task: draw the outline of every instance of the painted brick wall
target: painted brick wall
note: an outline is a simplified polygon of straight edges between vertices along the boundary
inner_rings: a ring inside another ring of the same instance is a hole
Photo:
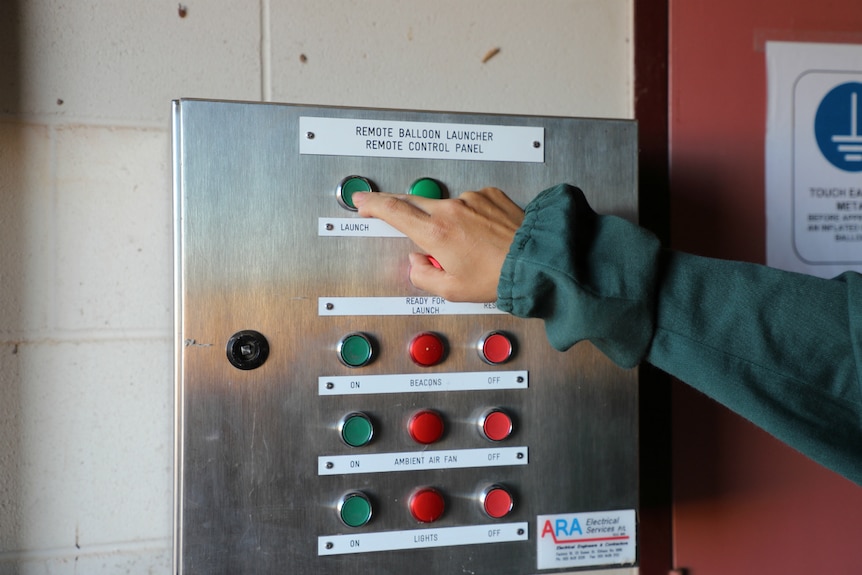
[[[346,1],[268,0],[252,1],[6,0],[0,7],[0,445],[0,574],[61,574],[168,573],[171,559],[173,438],[170,100],[178,97],[265,100],[315,104],[629,118],[632,114],[631,0],[445,0],[434,2],[383,0]],[[483,63],[492,48],[500,51]]]

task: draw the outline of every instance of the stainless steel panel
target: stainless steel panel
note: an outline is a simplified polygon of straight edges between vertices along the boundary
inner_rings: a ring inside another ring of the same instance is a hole
[[[321,237],[317,229],[319,217],[357,217],[337,203],[334,190],[342,178],[355,173],[370,178],[381,190],[402,192],[416,178],[430,175],[452,192],[497,185],[523,206],[541,190],[563,181],[582,187],[597,210],[633,218],[636,211],[636,127],[629,121],[432,113],[184,100],[174,103],[174,133],[177,279],[176,484],[175,571],[184,574],[436,574],[441,573],[536,574],[537,515],[637,508],[637,372],[618,369],[586,342],[563,354],[548,346],[541,322],[500,315],[356,316],[320,317],[317,306],[319,296],[424,296],[407,280],[408,239]],[[544,127],[545,162],[537,163],[299,155],[299,116]],[[429,407],[442,413],[448,429],[442,440],[427,450],[489,447],[474,424],[485,408],[502,407],[512,415],[515,433],[503,443],[529,448],[527,465],[318,476],[318,456],[421,451],[403,430],[415,409]],[[505,484],[515,496],[514,510],[502,522],[526,522],[530,527],[525,541],[318,556],[318,536],[348,533],[409,531],[424,528],[406,510],[408,495],[416,486],[433,486],[445,494],[446,512],[434,528],[496,523],[481,513],[480,492],[489,484]],[[318,395],[319,376],[460,372],[528,370],[528,389],[329,396]],[[271,346],[267,361],[257,369],[239,370],[226,359],[226,344],[241,329],[263,333]],[[335,359],[339,338],[356,330],[372,335],[378,346],[377,360],[361,368],[348,368]],[[429,368],[416,367],[405,351],[411,337],[426,330],[442,334],[449,345],[445,362]],[[477,355],[475,343],[492,329],[510,333],[518,345],[514,358],[503,366],[487,366]],[[375,511],[369,524],[348,529],[337,517],[338,498],[353,489],[368,493]],[[350,448],[338,438],[338,421],[352,410],[367,413],[375,425],[374,441],[362,448]]]

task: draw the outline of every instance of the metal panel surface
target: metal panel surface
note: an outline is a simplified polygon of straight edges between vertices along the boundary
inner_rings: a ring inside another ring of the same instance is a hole
[[[637,374],[614,366],[587,342],[562,353],[549,347],[542,322],[492,313],[453,314],[426,309],[398,315],[322,314],[323,298],[428,297],[408,282],[407,254],[416,248],[404,237],[328,237],[318,231],[322,218],[363,220],[337,203],[334,191],[341,179],[352,174],[368,177],[381,191],[402,192],[418,177],[433,177],[454,197],[464,190],[499,186],[523,207],[540,191],[563,181],[582,187],[596,210],[633,219],[636,212],[636,126],[626,121],[440,113],[189,100],[174,102],[176,253],[176,449],[175,572],[186,574],[270,574],[415,573],[531,574],[570,571],[573,567],[538,569],[537,542],[541,535],[539,516],[637,509]],[[524,162],[300,154],[300,117],[543,128],[544,162]],[[270,355],[257,369],[237,369],[226,358],[229,338],[246,329],[265,335]],[[419,381],[416,389],[390,393],[326,393],[326,378],[360,385],[392,373]],[[446,426],[442,438],[429,446],[418,445],[405,430],[411,416],[421,409],[434,409]],[[363,367],[349,368],[337,359],[339,341],[354,331],[367,334],[374,347],[375,359]],[[410,496],[418,487],[432,487],[442,495],[446,511],[432,523],[419,523],[408,511]],[[438,334],[446,349],[442,363],[417,367],[406,351],[412,338],[423,331]],[[484,334],[504,332],[516,345],[512,358],[501,366],[484,363],[475,349]],[[397,453],[432,459],[435,453],[465,458],[473,449],[491,462],[481,466],[415,466],[398,469]],[[375,432],[369,444],[350,448],[340,437],[339,424],[347,414],[365,413]],[[363,493],[373,511],[369,522],[348,528],[339,517],[339,505],[348,493]],[[501,441],[489,441],[477,428],[488,409],[500,409],[511,418],[512,433]],[[480,499],[484,488],[502,485],[513,500],[512,511],[500,519],[486,516]],[[488,388],[435,391],[433,381],[451,375],[487,378]],[[526,386],[505,389],[489,384],[496,375],[526,374]],[[364,472],[362,465],[371,454],[393,458],[389,471]],[[474,527],[462,541],[434,547],[460,527]],[[328,473],[325,466],[343,457],[360,468]],[[508,449],[519,455],[517,463],[493,464]],[[382,541],[383,550],[367,551],[374,534]],[[521,531],[508,541],[499,532],[513,527]],[[342,544],[357,548],[329,555]],[[487,539],[465,544],[479,531]]]

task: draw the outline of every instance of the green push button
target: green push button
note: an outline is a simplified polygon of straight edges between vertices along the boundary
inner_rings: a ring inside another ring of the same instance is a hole
[[[339,358],[343,363],[349,367],[360,367],[369,363],[373,356],[373,346],[368,336],[360,333],[353,333],[344,337],[338,345],[338,352]]]
[[[344,178],[339,184],[336,191],[337,198],[340,205],[345,208],[351,210],[356,211],[357,209],[352,200],[353,194],[357,192],[370,192],[374,191],[372,184],[367,178],[355,175]]]
[[[431,178],[421,178],[413,183],[408,190],[408,194],[419,196],[432,199],[441,199],[443,196],[443,190],[441,184]]]
[[[348,414],[343,420],[341,426],[341,434],[345,443],[352,447],[360,447],[366,445],[371,441],[373,434],[373,425],[368,416],[362,413],[357,413]]]
[[[366,524],[370,521],[372,514],[372,509],[371,504],[367,496],[360,492],[353,492],[344,496],[339,505],[339,514],[344,524],[350,527],[360,527]]]

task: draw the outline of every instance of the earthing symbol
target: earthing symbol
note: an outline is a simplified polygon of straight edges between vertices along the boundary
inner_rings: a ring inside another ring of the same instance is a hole
[[[835,87],[823,98],[817,110],[815,118],[815,134],[820,151],[831,164],[840,169],[853,172],[862,171],[862,127],[860,127],[860,104],[862,104],[862,83],[850,82]]]

